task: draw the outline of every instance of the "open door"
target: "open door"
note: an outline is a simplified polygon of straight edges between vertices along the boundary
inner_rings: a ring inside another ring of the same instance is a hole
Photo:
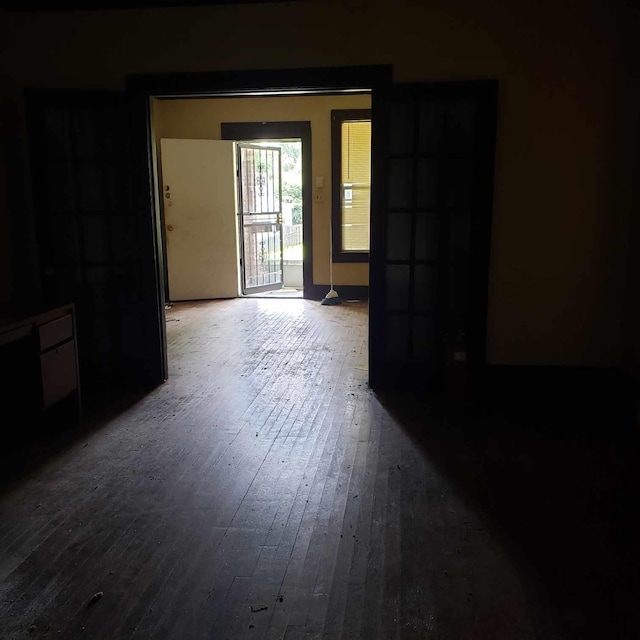
[[[281,289],[283,285],[283,242],[282,219],[281,150],[276,147],[238,143],[239,182],[239,213],[242,232],[243,275],[242,279],[244,295]]]
[[[235,156],[233,142],[213,140],[161,139],[162,194],[166,237],[169,295],[171,301],[238,297],[239,292],[239,261],[236,216]]]
[[[484,364],[496,119],[497,83],[493,81],[395,85],[373,93],[372,110],[372,200],[370,274],[370,383],[376,389],[391,387],[436,389],[442,384],[448,344],[455,342],[471,376]]]
[[[161,315],[162,299],[158,288],[154,222],[150,208],[151,193],[146,175],[146,132],[137,133],[132,124],[133,114],[143,115],[149,104],[136,102],[119,92],[30,90],[25,96],[30,147],[31,174],[40,271],[42,301],[51,304],[75,303],[76,309],[79,364],[84,398],[100,400],[109,389],[150,387],[159,384],[166,378],[164,319]]]

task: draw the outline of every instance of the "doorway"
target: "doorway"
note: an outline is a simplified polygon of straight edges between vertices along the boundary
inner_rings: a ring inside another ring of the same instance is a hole
[[[282,155],[280,147],[270,144],[252,144],[248,142],[239,142],[237,146],[238,205],[239,232],[241,251],[241,286],[243,295],[280,291],[283,287],[283,225],[282,202]]]
[[[282,223],[282,287],[265,288],[263,291],[244,289],[242,294],[271,297],[309,297],[313,286],[312,213],[311,181],[312,169],[312,152],[311,123],[307,121],[277,122],[242,122],[221,124],[221,140],[233,140],[258,146],[277,147],[281,152],[282,199],[281,203]],[[243,256],[243,269],[247,267],[247,256]]]
[[[302,144],[299,139],[260,140],[239,142],[237,147],[238,169],[238,207],[239,231],[242,253],[241,267],[242,277],[242,292],[244,296],[277,297],[289,298],[302,297],[304,284],[303,263],[302,168]]]
[[[309,290],[305,276],[305,298],[322,299],[329,289],[330,269],[325,273],[325,266],[333,265],[343,297],[358,298],[343,283],[349,278],[366,280],[363,267],[368,267],[371,343],[378,346],[369,353],[372,386],[435,386],[442,382],[449,336],[463,341],[467,365],[476,369],[484,362],[484,348],[493,148],[495,141],[495,84],[489,81],[379,87],[378,91],[359,89],[357,93],[369,93],[372,119],[371,224],[369,264],[358,265],[335,255],[324,262],[325,238],[336,237],[329,229],[331,208],[322,206],[323,199],[332,199],[333,179],[326,194],[319,193],[328,170],[319,170],[314,149],[314,170],[302,174],[312,176],[313,223],[317,253]],[[175,98],[181,114],[193,114],[189,132],[210,131],[213,138],[219,126],[224,140],[275,140],[276,134],[260,131],[268,117],[275,119],[286,113],[309,117],[314,129],[314,147],[326,144],[327,139],[321,132],[325,118],[289,107],[290,101],[325,99],[307,96],[307,91],[237,94],[219,100]],[[263,114],[263,122],[244,124],[259,131],[242,130],[242,124],[228,123],[231,119],[258,118]],[[212,113],[211,103],[226,104],[217,111],[220,116],[204,121],[197,111]],[[229,127],[236,127],[235,133],[224,132]],[[311,254],[305,245],[305,260]],[[328,91],[329,97],[342,92]],[[355,91],[341,93],[354,97]]]

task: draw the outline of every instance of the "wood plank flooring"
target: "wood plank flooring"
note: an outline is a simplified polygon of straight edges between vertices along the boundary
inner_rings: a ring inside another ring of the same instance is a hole
[[[0,638],[183,639],[456,639],[485,638],[494,640],[573,637],[561,629],[540,577],[492,513],[482,458],[466,441],[463,419],[445,415],[425,401],[378,398],[367,386],[367,305],[359,303],[328,308],[307,300],[242,299],[175,305],[166,312],[171,374],[168,383],[110,415],[91,419],[82,428],[47,436],[0,493]]]

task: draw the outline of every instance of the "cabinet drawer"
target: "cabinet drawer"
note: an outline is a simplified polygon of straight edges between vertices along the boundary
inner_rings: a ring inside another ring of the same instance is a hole
[[[71,313],[62,317],[42,325],[38,327],[40,346],[40,350],[44,351],[73,337],[73,322]]]
[[[40,356],[40,361],[42,388],[43,408],[45,409],[67,396],[78,388],[76,361],[75,341],[70,341]]]

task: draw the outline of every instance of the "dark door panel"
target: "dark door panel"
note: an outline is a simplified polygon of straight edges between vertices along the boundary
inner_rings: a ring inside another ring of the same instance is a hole
[[[477,370],[485,361],[486,320],[496,112],[497,84],[491,80],[474,82],[394,85],[373,93],[372,244],[371,252],[370,377],[374,388],[406,387],[436,390],[443,382],[447,344],[454,341],[465,345],[468,371]]]
[[[54,304],[75,303],[77,314],[77,332],[80,373],[85,392],[99,394],[110,388],[151,386],[164,380],[163,354],[164,349],[155,263],[154,226],[149,211],[149,184],[136,184],[136,176],[145,173],[135,166],[132,145],[141,139],[132,137],[132,104],[124,94],[107,92],[55,91],[29,91],[26,95],[32,180],[42,294],[45,302]]]

